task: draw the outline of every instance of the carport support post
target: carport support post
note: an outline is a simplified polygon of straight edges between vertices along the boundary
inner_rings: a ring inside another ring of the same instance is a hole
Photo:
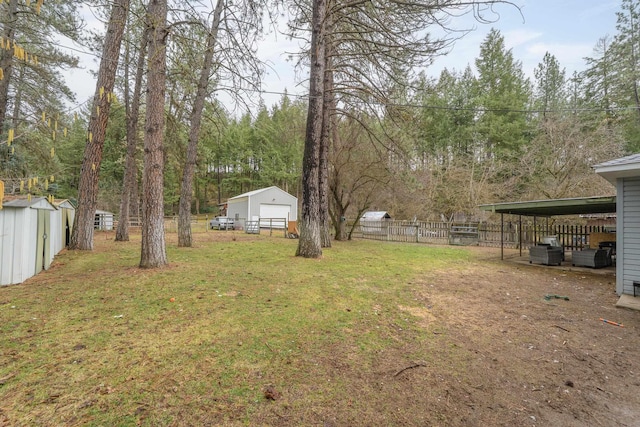
[[[504,215],[505,214],[501,213],[501,260],[505,259],[504,258]]]
[[[518,244],[520,251],[520,257],[522,257],[522,215],[519,215],[519,235],[518,240],[519,238]]]

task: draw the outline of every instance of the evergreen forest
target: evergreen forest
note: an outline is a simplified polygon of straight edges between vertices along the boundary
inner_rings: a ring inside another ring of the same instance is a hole
[[[498,30],[492,29],[481,43],[480,54],[463,69],[445,69],[434,78],[427,67],[407,67],[410,61],[387,54],[375,69],[358,59],[356,42],[332,39],[334,74],[330,137],[326,158],[328,208],[331,218],[357,218],[364,210],[386,210],[399,219],[447,220],[458,214],[478,219],[478,205],[483,203],[614,194],[614,187],[593,173],[591,165],[640,151],[640,0],[621,0],[615,33],[596,39],[585,69],[569,75],[555,56],[545,53],[534,70],[525,70]],[[4,0],[0,2],[0,124],[0,175],[7,195],[46,195],[77,201],[86,145],[94,138],[90,121],[101,113],[97,99],[106,99],[109,105],[101,157],[89,166],[99,171],[97,207],[119,213],[124,192],[130,197],[130,215],[140,215],[142,186],[144,117],[150,107],[146,93],[151,42],[145,18],[148,4],[128,0],[123,36],[112,65],[117,66],[112,90],[98,84],[93,102],[80,103],[62,76],[78,65],[78,58],[59,45],[81,46],[102,61],[112,3],[28,0]],[[279,102],[269,106],[260,101],[260,82],[267,66],[256,59],[256,44],[289,3],[219,1],[218,14],[204,3],[175,1],[168,5],[166,47],[166,81],[164,85],[163,176],[164,216],[178,215],[186,165],[193,164],[190,213],[216,215],[226,199],[253,189],[276,185],[301,199],[304,155],[310,97],[282,93]],[[293,37],[311,29],[311,6],[299,4],[288,26]],[[200,94],[203,99],[193,159],[189,153],[195,117],[193,107]],[[83,19],[89,7],[104,23],[104,28],[88,29]],[[309,65],[308,50],[292,56],[302,73]],[[335,20],[336,34],[344,34],[357,21]],[[126,186],[127,161],[132,168],[133,184]],[[206,58],[207,46],[214,46],[210,60]],[[234,108],[227,104],[221,99],[234,99]]]

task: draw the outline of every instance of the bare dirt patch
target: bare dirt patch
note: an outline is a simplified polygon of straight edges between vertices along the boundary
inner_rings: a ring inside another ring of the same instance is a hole
[[[536,266],[522,266],[495,261],[477,264],[459,271],[438,272],[422,282],[414,284],[415,300],[423,303],[435,319],[428,324],[434,333],[441,334],[443,346],[456,348],[456,358],[462,357],[465,368],[439,385],[441,408],[437,411],[452,425],[497,425],[628,426],[637,425],[640,415],[640,367],[638,326],[640,322],[640,313],[616,308],[615,278],[591,273],[552,270]],[[603,323],[601,318],[623,323],[624,327]],[[416,376],[411,371],[406,376]]]

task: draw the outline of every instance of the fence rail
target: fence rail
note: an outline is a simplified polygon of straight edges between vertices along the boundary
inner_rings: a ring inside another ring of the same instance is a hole
[[[353,237],[394,242],[475,245],[493,247],[500,247],[502,241],[504,248],[525,248],[541,241],[546,236],[555,236],[559,244],[567,250],[580,250],[589,246],[591,233],[603,233],[609,230],[610,226],[599,225],[595,226],[558,224],[554,225],[506,222],[502,225],[498,223],[460,223],[386,220],[361,222],[354,230]],[[270,234],[283,232],[286,237],[286,219],[273,218],[269,219],[260,218],[259,227],[268,230]],[[209,216],[199,217],[193,216],[191,228],[195,231],[208,231]],[[177,217],[165,217],[165,232],[177,232]],[[141,227],[141,219],[133,216],[130,220],[130,227]],[[113,221],[113,229],[117,225],[117,221]],[[238,228],[244,229],[244,225]]]
[[[454,224],[443,222],[402,221],[389,220],[385,221],[369,221],[362,223],[355,229],[354,236],[366,239],[401,242],[455,244],[461,244],[499,247],[502,243],[505,248],[524,248],[539,242],[546,236],[555,236],[558,242],[568,250],[577,250],[589,246],[589,236],[593,233],[601,233],[606,231],[604,226],[564,225],[525,224],[511,223],[500,224],[490,223],[478,223]]]

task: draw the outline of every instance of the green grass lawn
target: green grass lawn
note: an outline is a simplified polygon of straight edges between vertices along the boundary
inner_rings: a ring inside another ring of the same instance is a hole
[[[420,326],[404,307],[417,307],[411,284],[437,270],[462,268],[473,260],[469,251],[458,248],[359,241],[334,244],[319,261],[294,257],[297,241],[283,238],[237,234],[237,238],[213,242],[211,233],[196,234],[197,248],[179,249],[171,241],[168,245],[169,267],[155,270],[139,270],[139,236],[128,243],[116,243],[106,235],[97,235],[95,252],[63,252],[57,256],[52,268],[23,284],[0,288],[0,425],[78,425],[101,426],[240,425],[321,425],[329,407],[343,413],[333,418],[358,424],[375,415],[369,407],[376,398],[356,399],[357,392],[374,397],[376,385],[366,375],[374,375],[388,357],[402,353],[406,360],[427,360],[429,346],[436,346],[439,336]],[[265,395],[266,386],[272,386],[275,396]],[[375,402],[383,413],[392,409]]]

